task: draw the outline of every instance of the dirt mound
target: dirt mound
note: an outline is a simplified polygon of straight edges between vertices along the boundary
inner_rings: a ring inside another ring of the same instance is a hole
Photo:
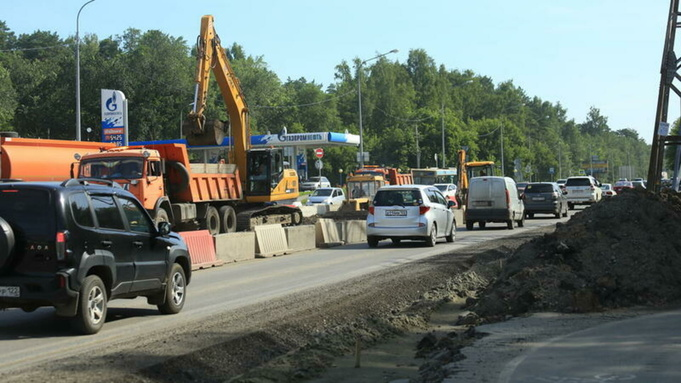
[[[657,195],[641,191],[633,191],[605,200],[576,214],[565,224],[558,223],[555,232],[536,239],[522,246],[508,258],[498,278],[483,293],[470,309],[488,320],[500,319],[507,315],[517,315],[533,311],[588,312],[611,308],[644,305],[656,306],[678,301],[681,297],[681,201],[679,193],[667,192]]]

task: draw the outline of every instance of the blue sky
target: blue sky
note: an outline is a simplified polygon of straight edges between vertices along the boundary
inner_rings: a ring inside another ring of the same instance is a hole
[[[387,57],[404,63],[411,49],[424,49],[438,65],[443,64],[448,69],[469,70],[492,78],[495,83],[511,80],[528,94],[563,106],[574,121],[583,122],[590,106],[598,107],[607,118],[611,129],[633,128],[649,143],[652,136],[660,77],[659,73],[669,2],[660,0],[470,0],[392,1],[256,0],[238,2],[222,0],[96,0],[84,8],[80,17],[80,34],[97,34],[100,39],[121,34],[129,27],[143,30],[157,29],[193,43],[199,30],[200,17],[205,14],[214,14],[217,32],[225,46],[235,42],[241,44],[249,55],[261,56],[282,81],[304,77],[326,86],[333,81],[334,67],[343,60],[365,59],[393,49],[400,51]],[[30,33],[39,30],[57,32],[62,38],[76,34],[76,14],[86,0],[0,0],[3,4],[0,17],[15,34]],[[670,106],[670,122],[680,114],[673,100]]]

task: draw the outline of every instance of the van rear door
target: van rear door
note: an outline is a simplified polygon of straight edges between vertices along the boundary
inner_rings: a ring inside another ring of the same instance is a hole
[[[506,195],[504,181],[504,179],[483,177],[476,177],[471,180],[471,184],[469,188],[469,208],[482,209],[493,209],[506,208]]]

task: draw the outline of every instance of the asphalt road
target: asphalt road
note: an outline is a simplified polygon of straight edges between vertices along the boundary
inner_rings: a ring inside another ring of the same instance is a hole
[[[567,218],[558,219],[543,215],[526,222],[525,227],[507,231],[505,224],[489,224],[485,230],[476,229],[470,232],[459,228],[455,243],[446,243],[443,239],[433,248],[422,247],[419,242],[404,242],[396,247],[388,241],[381,241],[377,249],[369,249],[366,244],[355,244],[325,249],[318,249],[272,258],[235,263],[216,268],[196,272],[189,287],[187,302],[181,314],[169,316],[160,315],[155,307],[147,305],[145,299],[117,300],[111,302],[105,326],[100,333],[90,336],[74,336],[69,330],[67,321],[56,317],[52,308],[42,308],[30,313],[12,309],[0,312],[0,373],[6,373],[16,369],[24,369],[43,362],[104,348],[110,343],[134,339],[169,328],[200,322],[204,318],[308,289],[321,288],[340,281],[429,257],[541,226],[552,225]]]

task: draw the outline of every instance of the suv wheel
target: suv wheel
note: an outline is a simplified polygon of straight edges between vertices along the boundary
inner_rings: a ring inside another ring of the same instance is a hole
[[[429,247],[434,247],[436,243],[437,239],[437,227],[434,223],[433,225],[429,235],[426,240],[426,245]]]
[[[9,260],[14,249],[15,239],[13,231],[11,227],[7,221],[1,218],[0,219],[0,270],[2,270],[3,266],[9,264]]]
[[[466,229],[469,231],[473,230],[474,224],[474,222],[472,221],[466,221]]]
[[[173,266],[169,275],[165,293],[165,302],[162,304],[157,306],[160,312],[164,314],[175,314],[180,312],[184,306],[186,294],[186,279],[184,271],[180,265],[176,263]]]
[[[80,291],[77,314],[72,321],[73,328],[82,334],[94,334],[100,331],[104,324],[107,312],[107,295],[105,286],[101,279],[95,275],[91,275],[86,277],[81,287]]]

